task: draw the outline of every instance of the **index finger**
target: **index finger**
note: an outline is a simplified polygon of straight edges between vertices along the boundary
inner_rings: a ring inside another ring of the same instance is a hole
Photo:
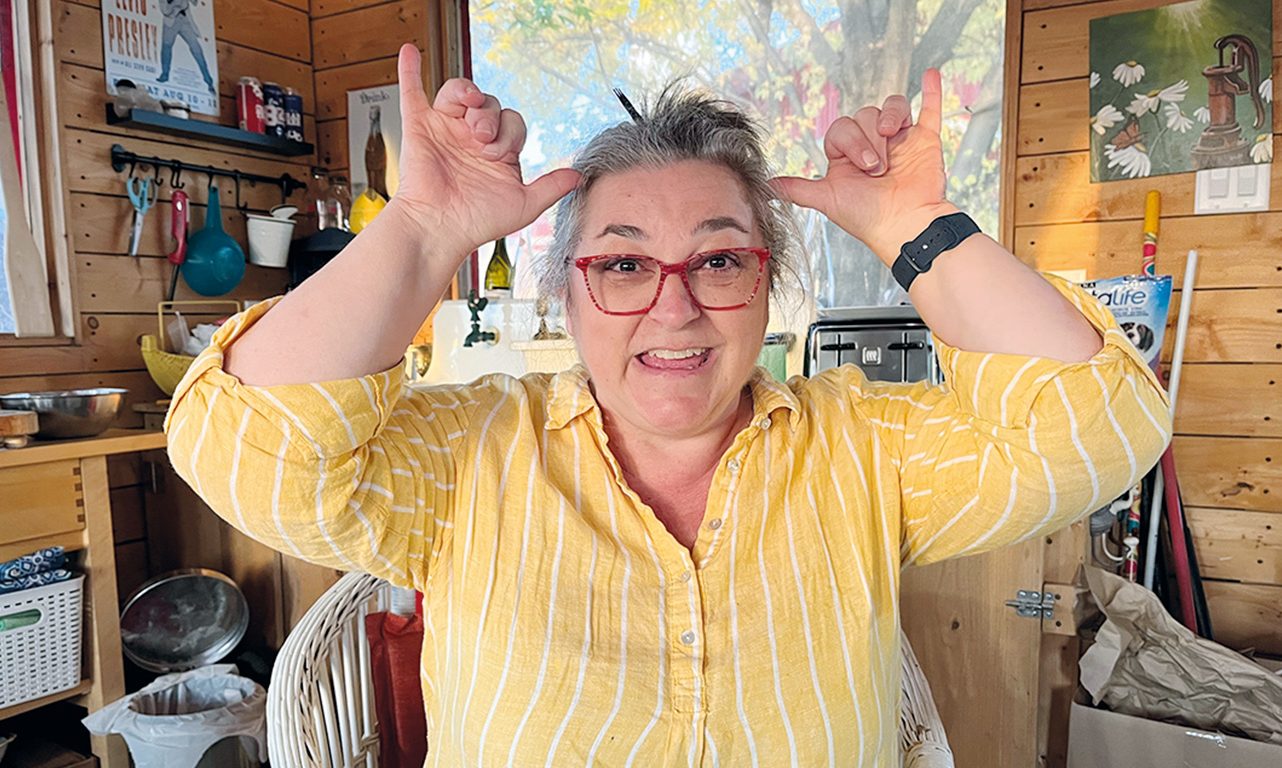
[[[924,72],[922,80],[922,104],[918,119],[918,125],[936,134],[940,134],[942,127],[942,79],[940,71],[935,68],[929,68]]]
[[[450,117],[460,118],[465,116],[469,109],[477,109],[485,105],[487,97],[476,85],[466,78],[451,78],[444,83],[438,91],[432,106],[433,109]]]

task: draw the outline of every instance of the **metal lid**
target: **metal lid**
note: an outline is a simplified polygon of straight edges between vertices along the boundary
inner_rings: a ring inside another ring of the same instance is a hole
[[[143,584],[129,597],[121,616],[122,647],[126,657],[143,669],[161,673],[187,670],[217,662],[227,656],[243,638],[249,624],[249,611],[247,601],[235,582],[223,574],[209,569],[183,569],[160,575]]]

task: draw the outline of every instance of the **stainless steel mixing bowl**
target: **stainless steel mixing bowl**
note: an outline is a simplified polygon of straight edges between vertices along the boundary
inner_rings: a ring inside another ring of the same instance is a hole
[[[37,412],[38,426],[37,437],[51,439],[86,437],[100,434],[112,424],[123,405],[128,389],[116,388],[91,388],[58,391],[13,393],[0,395],[0,409],[24,410]]]

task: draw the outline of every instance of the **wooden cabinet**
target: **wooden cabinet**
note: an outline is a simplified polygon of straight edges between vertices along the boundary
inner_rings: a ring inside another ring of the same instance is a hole
[[[0,549],[1,561],[45,547],[59,545],[79,558],[79,570],[86,575],[82,681],[77,687],[45,698],[0,709],[0,720],[58,701],[73,700],[93,712],[124,694],[111,499],[107,470],[107,456],[157,448],[165,444],[164,434],[137,430],[111,430],[98,438],[35,444],[21,449],[0,451]],[[104,768],[128,768],[129,762],[124,742],[117,738],[92,737],[92,750]]]

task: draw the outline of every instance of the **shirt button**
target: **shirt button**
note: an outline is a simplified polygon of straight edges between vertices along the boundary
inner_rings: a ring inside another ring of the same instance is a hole
[[[759,425],[762,430],[767,430],[772,426],[772,421],[769,417],[765,417],[760,421]]]
[[[686,571],[681,574],[680,579],[682,582],[686,582],[690,581],[691,577],[690,571]]]
[[[695,635],[693,631],[685,631],[680,637],[681,642],[686,645],[692,645],[695,639]]]
[[[722,524],[722,519],[713,519],[709,524],[709,529],[716,530],[720,528]]]
[[[740,466],[740,462],[736,459],[730,459],[727,465],[729,470],[732,474],[736,474],[739,470]]]

